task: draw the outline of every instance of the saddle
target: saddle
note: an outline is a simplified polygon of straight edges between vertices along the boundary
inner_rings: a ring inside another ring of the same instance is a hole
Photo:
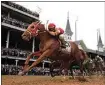
[[[69,42],[66,42],[66,47],[64,48],[63,46],[62,48],[61,41],[59,41],[60,43],[60,47],[59,51],[61,51],[65,53],[70,53],[71,51],[71,46]]]

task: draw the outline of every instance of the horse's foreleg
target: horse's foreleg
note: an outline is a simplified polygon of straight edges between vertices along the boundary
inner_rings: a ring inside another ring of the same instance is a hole
[[[84,74],[83,69],[84,71],[83,65],[83,61],[80,61],[80,65],[78,66],[80,66],[80,70],[83,77],[84,79]]]
[[[70,66],[70,70],[72,78],[74,79],[73,71],[72,66]]]
[[[54,63],[51,63],[50,66],[50,71],[51,77],[52,77],[56,76],[54,74],[53,68],[54,70]]]
[[[63,73],[64,76],[67,76],[68,74],[69,62],[67,61],[65,61],[63,65],[64,70]]]
[[[53,52],[49,49],[44,52],[42,54],[37,60],[33,62],[31,66],[30,66],[26,69],[23,71],[25,73],[32,69],[32,68],[38,64],[47,57]]]
[[[28,55],[24,64],[25,64],[24,69],[26,69],[28,65],[30,59],[34,56],[38,56],[40,53],[40,51],[36,51],[38,52],[34,52]]]

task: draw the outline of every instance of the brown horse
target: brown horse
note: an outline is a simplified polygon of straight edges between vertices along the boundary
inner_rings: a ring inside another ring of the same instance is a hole
[[[31,38],[32,37],[36,36],[39,37],[40,41],[40,48],[39,46],[40,50],[37,52],[31,53],[27,58],[25,63],[24,70],[20,73],[18,74],[22,75],[29,71],[31,69],[38,64],[43,60],[46,58],[50,58],[52,60],[62,60],[64,62],[63,66],[62,66],[64,70],[64,73],[66,76],[70,63],[72,63],[73,61],[77,61],[80,67],[82,74],[83,72],[83,64],[82,66],[84,58],[85,57],[83,57],[81,52],[76,44],[76,43],[70,41],[71,51],[69,52],[66,50],[62,50],[60,47],[60,43],[58,38],[56,37],[51,36],[47,30],[45,29],[44,25],[39,23],[40,22],[33,22],[31,25],[33,24],[35,26],[31,27],[28,27],[26,31],[22,34],[22,38],[25,40],[28,40],[28,42]],[[27,66],[28,62],[29,64],[29,59],[34,55],[37,55],[35,56],[39,55],[39,58],[37,60],[33,62],[31,66]]]

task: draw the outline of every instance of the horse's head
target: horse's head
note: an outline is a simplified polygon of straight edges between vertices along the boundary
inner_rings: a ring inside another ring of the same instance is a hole
[[[39,22],[34,22],[30,24],[26,30],[22,35],[22,39],[29,41],[31,38],[37,35],[39,30],[41,31],[45,30],[44,24],[42,24]]]

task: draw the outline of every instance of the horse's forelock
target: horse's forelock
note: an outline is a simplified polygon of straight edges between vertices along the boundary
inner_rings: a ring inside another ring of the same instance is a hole
[[[32,23],[35,25],[36,25],[40,22],[38,21]]]
[[[38,29],[38,30],[42,31],[45,30],[45,25],[43,24],[39,24]]]

